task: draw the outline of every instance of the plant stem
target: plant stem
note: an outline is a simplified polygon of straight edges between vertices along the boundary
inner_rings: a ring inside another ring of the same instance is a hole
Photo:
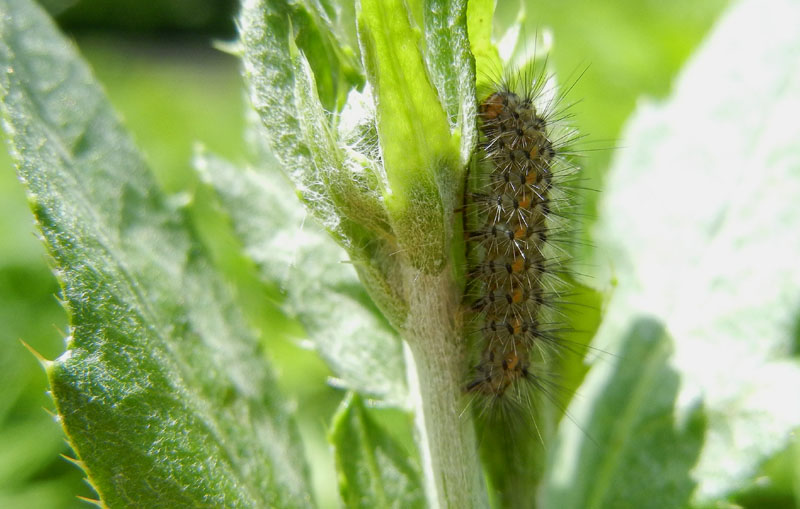
[[[487,507],[487,499],[477,455],[474,429],[469,411],[465,412],[462,394],[464,379],[464,349],[457,288],[453,281],[450,270],[445,270],[437,275],[428,275],[409,269],[405,279],[409,295],[409,317],[404,333],[408,348],[406,357],[409,368],[409,385],[416,414],[417,440],[422,459],[429,507],[443,509]]]

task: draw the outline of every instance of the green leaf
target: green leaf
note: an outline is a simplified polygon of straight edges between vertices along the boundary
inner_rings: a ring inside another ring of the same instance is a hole
[[[329,111],[340,110],[350,89],[363,86],[364,80],[360,67],[355,29],[355,21],[351,6],[324,6],[321,1],[290,2],[292,24],[295,31],[297,44],[301,49],[315,71],[315,80],[318,84],[321,103]]]
[[[95,489],[107,506],[187,507],[254,506],[309,507],[308,482],[296,430],[275,387],[273,376],[257,344],[182,214],[167,201],[85,65],[38,7],[29,2],[2,0],[1,84],[4,114],[20,176],[59,277],[70,325],[66,352],[46,368],[62,424]]]
[[[317,83],[318,76],[327,76],[322,70],[328,62],[309,61],[308,54],[313,55],[313,49],[307,46],[303,31],[309,15],[302,4],[289,4],[282,1],[271,2],[252,0],[244,3],[241,19],[241,34],[244,53],[245,74],[251,89],[251,100],[263,123],[267,127],[272,149],[307,205],[345,247],[352,247],[352,233],[364,234],[350,219],[386,216],[379,204],[378,184],[367,175],[365,180],[355,177],[345,164],[346,155],[340,146],[320,100]],[[318,32],[320,28],[312,25],[313,31]]]
[[[398,200],[410,200],[412,196],[401,191],[416,179],[431,180],[430,167],[434,161],[448,156],[451,151],[448,118],[438,98],[437,91],[427,77],[426,65],[419,48],[421,43],[419,27],[412,27],[407,8],[400,1],[380,2],[369,0],[362,3],[358,19],[360,39],[363,47],[366,71],[374,88],[378,110],[378,127],[388,179],[393,194],[399,194]],[[443,80],[448,76],[441,73],[439,78]],[[431,34],[432,39],[438,41],[436,34]]]
[[[302,5],[252,0],[245,3],[241,18],[241,36],[243,41],[245,72],[251,91],[251,99],[269,138],[272,150],[307,206],[341,245],[347,250],[371,296],[393,324],[398,326],[405,322],[406,304],[400,294],[401,282],[396,281],[395,269],[386,262],[397,249],[382,200],[385,177],[379,176],[378,163],[368,154],[363,154],[339,139],[339,132],[330,121],[319,98],[315,75],[324,72],[319,68],[313,69],[301,45],[300,34],[295,34],[292,28],[298,9],[303,10]],[[374,117],[360,120],[374,124]]]
[[[375,241],[375,234],[387,236],[392,234],[380,195],[381,185],[371,164],[366,161],[354,161],[338,142],[336,133],[329,124],[326,113],[319,100],[313,73],[309,63],[290,39],[289,50],[294,59],[295,71],[295,82],[294,97],[297,104],[301,132],[309,147],[316,172],[311,177],[331,199],[341,220],[340,227],[345,235],[341,241],[353,251],[358,250],[353,244],[354,239]],[[364,226],[373,231],[373,236],[362,231]]]
[[[461,134],[460,164],[463,168],[471,158],[477,142],[477,129],[475,120],[477,116],[477,103],[475,87],[475,62],[470,49],[470,42],[467,31],[467,0],[427,0],[423,5],[423,16],[426,48],[425,55],[432,80],[451,125]]]
[[[284,17],[285,25],[283,30],[292,29],[292,37],[315,71],[315,77],[319,90],[319,97],[323,106],[329,111],[340,110],[349,90],[354,87],[362,87],[364,82],[360,68],[352,2],[342,2],[349,5],[324,5],[330,2],[301,0],[289,2],[270,2],[271,15],[278,14]],[[288,37],[281,41],[284,45],[289,41]],[[249,13],[256,12],[250,9]],[[276,54],[273,58],[280,56]]]
[[[748,0],[734,4],[682,73],[669,100],[662,104],[644,103],[628,125],[619,156],[609,175],[595,238],[606,251],[601,265],[610,268],[618,284],[595,346],[612,350],[623,332],[644,313],[654,315],[668,328],[676,346],[673,364],[683,380],[679,406],[685,411],[701,396],[708,414],[708,434],[694,477],[699,483],[696,500],[701,503],[731,494],[756,472],[760,463],[787,445],[792,430],[800,426],[800,406],[787,388],[800,387],[800,371],[795,338],[800,309],[800,265],[796,262],[800,247],[800,207],[796,206],[800,190],[800,126],[796,120],[800,82],[800,37],[792,22],[800,16],[797,2],[775,0],[768,9],[760,2]]]
[[[440,102],[438,93],[428,78],[428,70],[420,50],[421,36],[419,28],[412,26],[411,14],[405,4],[398,0],[384,1],[364,0],[357,15],[359,35],[366,72],[373,89],[377,114],[377,128],[387,185],[384,196],[392,227],[403,253],[414,267],[430,274],[440,273],[446,262],[452,225],[452,211],[460,205],[464,168],[459,163],[458,135],[451,137],[447,113]],[[436,74],[442,81],[448,75]],[[438,40],[434,33],[431,40]]]
[[[766,507],[780,507],[793,508],[797,506],[795,483],[797,472],[797,457],[795,452],[798,442],[796,434],[788,447],[760,465],[759,471],[751,481],[741,486],[738,491],[727,498],[734,504],[745,508]]]
[[[482,86],[491,82],[493,77],[503,66],[497,49],[492,40],[493,24],[495,5],[495,0],[471,0],[468,4],[467,16],[470,48],[475,60],[476,74],[478,86]]]
[[[622,348],[615,365],[610,362],[597,365],[591,370],[581,391],[570,408],[570,419],[563,421],[558,438],[550,455],[541,497],[542,508],[657,507],[684,507],[694,485],[689,472],[696,461],[703,441],[705,420],[702,410],[696,408],[683,419],[676,418],[674,410],[680,379],[668,363],[671,352],[671,341],[660,324],[653,320],[643,319],[636,322],[622,340]]]
[[[340,493],[347,508],[425,508],[425,500],[420,479],[420,468],[409,460],[409,453],[405,451],[381,428],[373,420],[357,394],[351,392],[343,402],[334,419],[330,439],[335,448],[336,463],[339,476]]]
[[[344,242],[339,218],[335,213],[335,207],[315,164],[311,147],[305,137],[301,119],[302,115],[294,97],[297,88],[296,65],[305,62],[305,57],[298,55],[294,39],[291,9],[286,2],[266,2],[258,0],[244,2],[241,19],[241,36],[244,53],[243,59],[245,75],[249,81],[251,102],[269,131],[272,149],[303,198],[330,231]],[[320,109],[319,98],[307,97],[307,102],[312,103],[316,100],[316,109]]]
[[[200,152],[194,162],[203,180],[214,188],[248,256],[258,264],[263,281],[278,285],[286,294],[284,307],[289,314],[299,318],[319,352],[346,387],[381,398],[387,403],[398,406],[406,406],[405,369],[400,340],[369,299],[351,264],[346,263],[346,254],[326,233],[306,219],[289,186],[279,175],[264,168],[260,171],[238,168],[210,154]]]

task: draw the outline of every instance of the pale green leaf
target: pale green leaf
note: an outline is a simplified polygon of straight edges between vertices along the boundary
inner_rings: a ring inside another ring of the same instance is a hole
[[[425,497],[422,489],[420,467],[411,461],[408,453],[383,429],[373,420],[357,394],[351,393],[343,402],[334,419],[330,439],[334,447],[339,478],[340,493],[346,507],[370,509],[387,508],[408,509],[425,507]]]
[[[492,39],[495,0],[470,0],[468,4],[468,25],[470,48],[475,60],[476,74],[476,80],[479,86],[484,86],[490,83],[498,71],[502,70],[500,55]]]
[[[429,0],[423,3],[423,17],[426,47],[425,55],[432,80],[451,125],[459,131],[461,138],[461,165],[465,166],[472,156],[477,140],[476,116],[477,110],[475,83],[475,62],[470,49],[467,26],[467,0]]]
[[[399,326],[405,321],[406,303],[400,296],[401,284],[386,261],[397,250],[382,201],[382,193],[385,186],[374,157],[361,153],[347,142],[339,140],[339,131],[333,123],[320,100],[317,78],[326,71],[306,56],[307,47],[301,31],[295,31],[294,22],[306,12],[304,5],[277,1],[250,0],[245,3],[241,17],[241,35],[243,42],[245,75],[249,83],[251,100],[261,120],[272,151],[307,207],[348,252],[372,298],[395,326]],[[374,117],[360,121],[374,124]]]
[[[671,342],[660,323],[647,318],[634,323],[621,342],[621,350],[618,358],[596,365],[589,374],[586,383],[570,409],[569,419],[565,419],[549,459],[540,499],[542,507],[556,509],[642,508],[684,508],[694,485],[689,472],[697,459],[704,436],[705,420],[702,410],[695,408],[684,421],[675,416],[675,401],[678,394],[680,378],[668,364],[671,352]]]
[[[306,57],[298,55],[294,39],[291,7],[285,2],[266,2],[259,0],[251,0],[244,3],[241,18],[241,35],[244,52],[243,58],[245,77],[249,80],[251,101],[265,126],[269,129],[271,147],[303,199],[333,234],[344,241],[340,219],[335,212],[335,207],[315,164],[312,150],[305,135],[301,121],[302,116],[294,96],[297,90],[296,63]],[[308,97],[307,101],[319,101],[319,97]]]
[[[61,283],[70,325],[66,352],[46,368],[62,424],[95,489],[109,507],[302,507],[310,505],[307,477],[295,428],[275,387],[275,381],[259,347],[181,213],[168,203],[85,65],[38,7],[29,2],[2,0],[1,48],[3,111],[19,173]]]
[[[682,378],[680,408],[686,412],[697,398],[702,398],[708,414],[708,436],[693,476],[699,483],[696,501],[712,500],[735,491],[765,459],[786,446],[792,430],[800,426],[800,404],[794,396],[800,381],[795,335],[800,307],[800,234],[800,144],[800,125],[796,119],[800,104],[800,34],[795,25],[800,16],[798,2],[779,0],[764,2],[747,0],[735,3],[681,74],[669,99],[663,104],[643,103],[628,126],[604,192],[596,238],[606,254],[599,264],[611,270],[617,286],[595,346],[610,350],[642,312],[655,316],[663,322],[675,342],[674,366]]]
[[[310,31],[321,37],[331,37],[328,27],[314,26],[303,3],[291,4],[281,1],[252,0],[244,3],[241,18],[241,34],[244,51],[243,61],[251,92],[251,101],[266,128],[272,150],[307,205],[344,246],[353,249],[352,237],[362,237],[361,227],[351,221],[385,214],[378,204],[378,184],[368,172],[362,179],[350,173],[346,156],[326,115],[317,83],[321,77],[328,76],[327,67],[340,65],[337,60],[314,60],[314,46],[307,36]]]
[[[264,281],[279,285],[286,297],[284,307],[289,314],[299,318],[320,354],[345,386],[382,399],[387,403],[399,406],[406,406],[405,371],[400,340],[369,299],[343,249],[305,215],[290,188],[281,175],[265,170],[241,169],[207,153],[200,153],[194,162],[203,179],[215,189],[248,256],[256,262]]]
[[[460,206],[463,187],[464,166],[460,162],[459,132],[451,135],[448,115],[440,101],[439,91],[448,98],[448,90],[437,91],[429,79],[429,72],[421,52],[422,36],[407,5],[399,0],[384,1],[363,0],[357,14],[358,30],[365,70],[373,92],[382,162],[387,183],[384,193],[384,203],[401,252],[413,267],[430,274],[436,274],[443,270],[448,260],[452,227],[453,210]],[[443,73],[435,73],[444,86],[453,82]],[[432,41],[441,41],[435,34],[431,34]],[[474,137],[474,128],[468,134]]]

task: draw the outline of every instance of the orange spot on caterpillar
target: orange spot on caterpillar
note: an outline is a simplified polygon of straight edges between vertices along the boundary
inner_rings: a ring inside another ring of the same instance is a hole
[[[511,265],[511,272],[517,274],[522,272],[526,269],[526,265],[525,258],[519,256]]]
[[[505,361],[505,365],[506,371],[512,371],[516,369],[519,364],[519,358],[516,354],[512,352],[506,357]]]
[[[493,120],[500,116],[504,109],[503,99],[500,94],[494,94],[481,103],[480,112],[485,120]]]

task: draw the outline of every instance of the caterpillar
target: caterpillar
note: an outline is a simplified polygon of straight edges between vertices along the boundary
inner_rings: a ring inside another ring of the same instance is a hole
[[[473,337],[477,358],[472,359],[465,391],[484,399],[486,408],[528,405],[531,398],[531,389],[551,390],[546,364],[551,350],[565,346],[558,334],[566,327],[560,307],[570,290],[568,263],[570,256],[565,244],[570,241],[572,211],[577,207],[572,184],[579,170],[571,160],[571,147],[578,138],[576,131],[567,125],[568,113],[562,103],[565,94],[555,94],[553,80],[546,74],[546,63],[526,72],[508,74],[484,93],[480,101],[478,117],[480,136],[477,156],[469,177],[465,197],[466,219],[465,228],[468,250],[467,290],[468,336]]]

